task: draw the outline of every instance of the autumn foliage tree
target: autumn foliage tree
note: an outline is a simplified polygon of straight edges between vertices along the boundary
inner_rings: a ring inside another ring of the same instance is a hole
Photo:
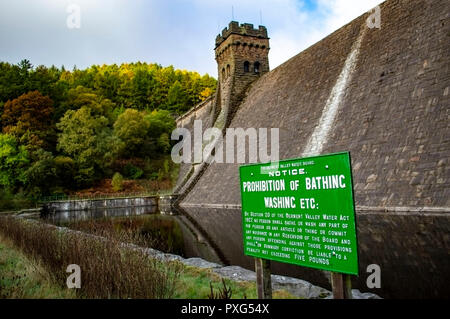
[[[53,102],[48,96],[44,96],[38,91],[33,91],[20,96],[13,100],[8,100],[4,105],[3,113],[1,119],[2,119],[3,133],[14,135],[20,141],[22,145],[27,145],[35,147],[47,147],[51,142],[53,131],[52,124]]]

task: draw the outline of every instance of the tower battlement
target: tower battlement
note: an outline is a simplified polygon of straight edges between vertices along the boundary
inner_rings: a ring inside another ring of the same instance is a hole
[[[269,71],[269,66],[268,53],[270,49],[268,35],[266,27],[262,26],[256,29],[249,23],[240,24],[232,20],[229,24],[216,39],[215,55],[218,65],[219,83],[225,84],[225,80],[231,77],[241,83],[243,89],[261,75]]]
[[[216,37],[216,48],[223,42],[232,34],[234,34],[254,37],[262,39],[268,39],[268,35],[267,30],[265,26],[260,26],[256,30],[252,24],[246,23],[238,25],[240,24],[234,20],[229,23],[228,29],[227,27],[223,29],[221,34]]]

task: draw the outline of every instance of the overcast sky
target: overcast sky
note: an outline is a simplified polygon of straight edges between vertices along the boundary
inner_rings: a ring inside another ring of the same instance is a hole
[[[164,66],[173,65],[178,68],[207,73],[216,77],[217,73],[213,50],[216,36],[232,20],[254,24],[256,28],[262,22],[268,29],[270,40],[270,64],[272,69],[360,15],[382,2],[381,0],[188,0],[3,0],[0,3],[0,61],[16,63],[25,58],[30,60],[33,65],[64,66],[71,69],[75,65],[79,68],[85,68],[93,64],[107,64],[129,62],[156,62]],[[71,13],[67,11],[70,4],[76,4],[80,9],[80,28],[69,28],[66,23]]]

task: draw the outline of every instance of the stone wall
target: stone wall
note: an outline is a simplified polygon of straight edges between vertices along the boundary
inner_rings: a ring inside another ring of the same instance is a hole
[[[211,111],[212,105],[214,101],[214,95],[213,95],[195,106],[187,112],[181,116],[176,119],[177,127],[183,127],[192,128],[193,122],[198,119],[207,119]]]
[[[43,211],[47,213],[63,212],[72,211],[94,210],[99,209],[110,209],[132,207],[139,207],[158,206],[158,199],[157,195],[152,197],[128,198],[100,199],[88,200],[74,200],[62,201],[50,202],[43,205]]]
[[[194,121],[198,120],[202,121],[202,135],[205,130],[213,125],[214,117],[214,107],[216,99],[216,95],[214,95],[199,104],[182,116],[177,119],[176,122],[178,128],[184,128],[188,129],[191,133],[191,146],[192,144],[191,155],[193,159],[194,131]],[[179,168],[179,172],[177,181],[174,193],[183,193],[193,173],[194,165],[187,163],[181,163]]]

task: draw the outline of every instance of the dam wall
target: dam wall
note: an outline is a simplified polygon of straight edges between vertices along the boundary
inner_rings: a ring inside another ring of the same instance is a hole
[[[382,292],[374,291],[382,296],[399,297],[450,297],[450,290],[446,284],[449,280],[450,222],[450,31],[450,2],[443,0],[390,0],[380,4],[381,28],[370,28],[367,23],[370,13],[366,13],[273,70],[263,75],[252,83],[230,119],[230,128],[279,128],[279,159],[303,157],[308,155],[350,151],[352,160],[354,191],[357,214],[361,272],[369,264],[379,264],[384,275]],[[203,228],[208,230],[207,214],[222,220],[223,229],[209,229],[216,241],[235,240],[238,248],[242,240],[239,215],[235,216],[224,207],[240,207],[239,165],[235,159],[235,164],[212,163],[201,166],[189,187],[180,187],[180,206],[186,213],[204,223]],[[315,271],[308,271],[303,278],[320,284],[326,278]],[[355,285],[365,285],[365,276],[355,279]],[[231,251],[229,259],[233,260],[238,251]]]
[[[323,154],[347,150],[351,151],[356,201],[357,205],[378,207],[389,206],[450,206],[450,182],[449,178],[450,134],[449,121],[450,91],[449,20],[450,4],[444,0],[408,1],[393,0],[381,4],[382,29],[368,29],[366,25],[367,14],[355,20],[259,79],[251,87],[231,123],[231,128],[280,128],[279,153],[281,159],[302,157],[310,138],[321,119],[328,101],[355,43],[363,32],[357,60],[352,71],[352,76],[341,89],[343,93],[333,122],[327,136],[321,140]],[[230,164],[211,163],[183,203],[193,204],[240,204],[238,163]]]

